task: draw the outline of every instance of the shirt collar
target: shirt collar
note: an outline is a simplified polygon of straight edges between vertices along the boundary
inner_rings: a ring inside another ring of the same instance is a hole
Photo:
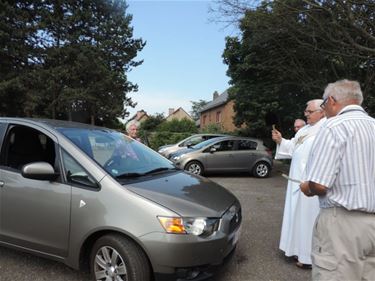
[[[357,111],[361,111],[365,113],[364,109],[361,106],[357,105],[348,105],[346,106],[340,110],[340,112],[336,115],[339,115],[348,111],[356,110]]]

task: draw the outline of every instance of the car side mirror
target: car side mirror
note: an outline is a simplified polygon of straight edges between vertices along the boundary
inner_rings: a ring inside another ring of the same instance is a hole
[[[46,180],[50,181],[55,179],[57,178],[59,174],[55,172],[53,167],[49,163],[45,162],[32,162],[34,163],[30,163],[23,166],[21,172],[22,176],[26,178],[38,180]]]
[[[194,145],[190,142],[187,142],[186,145],[187,148],[189,148],[193,146]]]

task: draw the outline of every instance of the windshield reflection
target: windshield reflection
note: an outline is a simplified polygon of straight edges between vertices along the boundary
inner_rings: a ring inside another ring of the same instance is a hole
[[[151,173],[175,169],[174,165],[169,161],[151,149],[137,141],[130,138],[119,132],[109,130],[70,128],[62,128],[58,130],[63,134],[79,148],[95,161],[109,173],[116,178],[128,178],[146,175]]]
[[[191,148],[196,149],[200,149],[213,143],[217,141],[219,139],[217,138],[211,138],[211,139],[201,142],[191,147]]]

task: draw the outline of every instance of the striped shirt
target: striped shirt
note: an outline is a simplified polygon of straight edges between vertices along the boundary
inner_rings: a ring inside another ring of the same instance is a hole
[[[340,206],[350,210],[357,210],[367,212],[375,212],[375,119],[367,115],[361,106],[351,105],[343,108],[337,116],[327,119],[321,130],[318,134],[312,147],[306,169],[307,171],[307,176],[306,180],[320,184],[328,188],[326,195],[320,197],[320,208],[329,208],[335,206]]]

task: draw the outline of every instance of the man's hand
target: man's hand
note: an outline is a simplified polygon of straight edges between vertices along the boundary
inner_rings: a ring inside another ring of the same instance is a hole
[[[319,196],[323,196],[325,195],[327,191],[327,187],[317,183],[309,181],[308,181],[301,183],[300,186],[301,191],[307,196],[309,197],[317,195]]]
[[[306,181],[302,183],[301,182],[300,187],[301,190],[306,196],[311,197],[315,195],[316,194],[312,194],[314,193],[310,190],[309,183],[310,182]]]
[[[282,135],[278,130],[274,129],[272,131],[272,137],[273,141],[274,141],[278,144],[280,144],[282,140]]]

